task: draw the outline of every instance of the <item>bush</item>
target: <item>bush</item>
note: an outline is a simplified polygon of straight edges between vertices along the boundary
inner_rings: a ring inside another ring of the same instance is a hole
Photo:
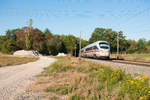
[[[144,75],[142,76],[138,76],[135,78],[131,78],[122,82],[121,85],[121,89],[122,87],[121,91],[125,92],[121,94],[125,94],[123,95],[128,94],[129,94],[129,95],[132,99],[136,99],[135,98],[142,100],[140,99],[145,100],[149,100],[150,98],[150,85],[148,83],[148,78]]]
[[[4,53],[12,53],[18,49],[15,43],[16,42],[11,41],[7,41],[3,43],[2,46],[1,51]]]

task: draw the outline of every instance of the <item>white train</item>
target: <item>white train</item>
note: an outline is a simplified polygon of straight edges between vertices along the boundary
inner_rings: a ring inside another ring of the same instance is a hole
[[[93,42],[95,43],[90,44],[85,47],[81,49],[81,57],[85,57],[98,58],[105,58],[109,59],[110,53],[110,46],[108,42],[106,41],[96,41],[98,42]]]

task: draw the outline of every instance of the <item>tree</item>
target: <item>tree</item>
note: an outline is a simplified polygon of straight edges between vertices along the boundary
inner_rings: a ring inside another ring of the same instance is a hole
[[[120,52],[125,52],[126,54],[127,49],[129,46],[129,45],[128,41],[127,41],[125,36],[124,36],[122,31],[120,31],[118,32],[119,36],[118,35],[119,39],[119,45],[120,43],[119,48]],[[114,44],[115,44],[115,43],[114,42]]]
[[[150,39],[147,43],[148,46],[150,46]]]
[[[31,48],[31,44],[29,39],[29,35],[27,33],[25,36],[25,40],[26,48],[29,49]]]
[[[24,49],[28,49],[33,50],[31,49],[38,51],[42,53],[44,53],[45,47],[46,49],[45,44],[45,39],[43,34],[42,31],[38,30],[40,29],[34,28],[36,29],[32,28],[30,31],[30,34],[28,34],[28,29],[29,31],[28,27],[24,27],[24,28],[18,30],[16,34],[17,40],[18,40],[17,43],[18,47]],[[26,44],[26,47],[23,45]],[[27,36],[28,35],[30,36]]]
[[[51,35],[52,37],[52,33],[51,32],[47,27],[44,32],[43,31],[44,35]]]
[[[60,37],[62,38],[62,41],[66,48],[67,49],[67,53],[73,54],[73,52],[75,48],[77,40],[77,38],[75,36],[71,35],[68,35]]]
[[[111,50],[112,52],[116,52],[117,44],[117,35],[118,33],[119,40],[120,48],[119,48],[121,52],[125,52],[127,47],[128,47],[128,43],[126,39],[125,40],[125,36],[124,36],[122,31],[118,32],[114,31],[111,29],[100,28],[96,28],[92,34],[91,38],[89,40],[90,43],[97,42],[95,41],[103,40],[109,42],[110,46],[111,46]]]
[[[45,40],[46,50],[47,48],[46,52],[45,50],[46,54],[56,54],[54,53],[53,52],[51,49],[53,48],[51,48],[52,38],[54,37],[52,33],[51,33],[49,29],[45,29],[45,31],[43,32]]]
[[[17,46],[21,49],[26,49],[25,40],[26,35],[28,31],[28,27],[24,27],[20,29],[16,32]]]
[[[38,30],[40,29],[34,28],[36,29],[32,29],[30,36],[31,48],[32,49],[40,52],[41,53],[47,52],[44,50],[46,50],[45,39],[45,38],[42,32],[43,31]]]
[[[0,36],[0,51],[2,51],[2,47],[3,43],[7,41],[6,36]]]
[[[142,38],[138,40],[137,44],[138,48],[137,48],[139,53],[143,53],[147,51],[147,43],[145,39],[143,38]]]
[[[2,49],[0,50],[4,53],[12,53],[17,50],[17,47],[15,42],[9,41],[4,42],[2,45]]]
[[[96,28],[92,34],[91,38],[89,40],[90,43],[92,43],[100,40],[104,40],[105,29],[103,28]]]
[[[138,48],[137,42],[134,40],[128,40],[129,47],[127,49],[127,53],[133,53],[137,52]]]
[[[56,55],[60,52],[63,52],[63,51],[65,48],[63,42],[62,43],[61,39],[59,35],[53,35],[53,37],[48,39],[47,42],[48,40],[48,45],[47,43],[49,53],[52,55]],[[65,53],[66,52],[64,52],[64,53]]]
[[[76,38],[76,41],[75,46],[73,52],[74,57],[75,56],[79,56],[80,44],[80,38]],[[89,44],[90,43],[86,40],[81,39],[81,49]]]
[[[18,30],[19,29],[14,29],[12,30],[8,30],[6,31],[6,35],[4,36],[0,36],[0,50],[4,53],[13,53],[14,51],[19,49],[16,44],[16,33]]]
[[[20,29],[14,29],[10,30],[7,30],[6,33],[6,39],[9,41],[14,40],[15,42],[16,38],[16,32]]]

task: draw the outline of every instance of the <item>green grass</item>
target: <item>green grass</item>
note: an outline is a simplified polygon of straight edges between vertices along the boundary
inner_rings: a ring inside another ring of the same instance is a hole
[[[55,97],[50,97],[49,100],[61,100],[59,98]]]
[[[60,87],[55,88],[57,87],[49,87],[44,91],[49,92],[58,92],[63,95],[65,95],[69,93],[73,93],[72,92],[74,89],[74,87],[70,86],[58,86]]]
[[[76,94],[72,95],[69,99],[70,100],[80,100],[80,95]]]
[[[150,58],[150,54],[133,54],[134,56],[146,58]],[[131,56],[132,56],[132,55],[131,54]]]
[[[121,54],[119,55],[121,59],[132,61],[142,62],[146,62],[150,63],[150,54]],[[116,54],[111,54],[111,58],[116,58]]]

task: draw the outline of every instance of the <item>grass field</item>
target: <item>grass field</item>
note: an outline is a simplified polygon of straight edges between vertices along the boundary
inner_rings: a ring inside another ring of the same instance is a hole
[[[39,59],[40,58],[34,57],[15,57],[11,55],[8,55],[0,53],[0,67],[9,66],[13,65],[17,65],[26,63],[35,61]]]
[[[150,54],[120,54],[120,58],[124,58],[122,59],[132,61],[147,62],[150,62]],[[111,54],[111,58],[116,58],[116,54]]]
[[[129,74],[127,74],[121,69],[112,69],[111,67],[104,65],[99,65],[84,61],[83,60],[71,57],[61,57],[63,58],[58,58],[59,60],[50,66],[44,69],[44,72],[40,75],[38,76],[38,80],[37,84],[33,86],[35,88],[31,91],[35,91],[39,93],[39,91],[44,91],[45,93],[49,93],[49,95],[45,97],[46,99],[43,100],[149,100],[150,98],[150,90],[149,79],[144,75],[135,75],[134,77]]]

